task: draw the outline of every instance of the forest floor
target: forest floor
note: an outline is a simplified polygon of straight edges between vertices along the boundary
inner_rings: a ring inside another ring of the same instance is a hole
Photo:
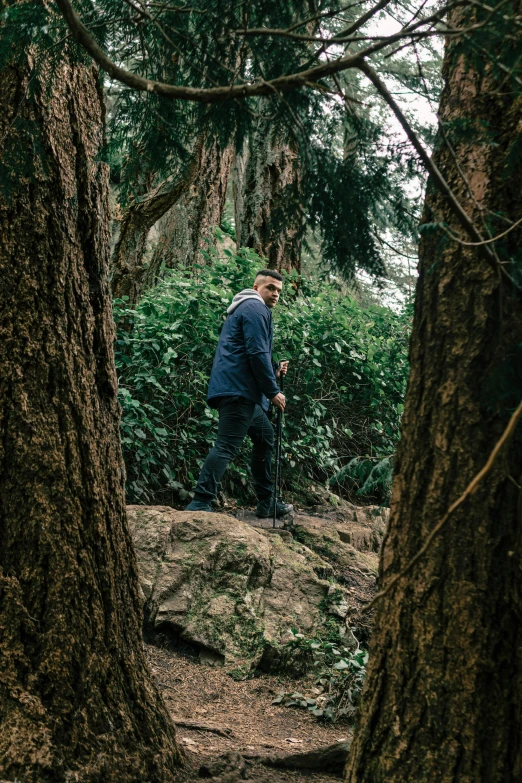
[[[299,679],[275,672],[265,673],[258,670],[248,679],[234,679],[224,666],[205,665],[197,645],[159,632],[154,645],[146,644],[146,651],[153,674],[176,726],[178,743],[185,757],[185,764],[172,783],[195,783],[205,778],[217,783],[339,783],[352,734],[351,724],[343,720],[333,723],[323,722],[306,710],[271,703],[280,692],[313,694],[316,676],[313,671]],[[362,563],[377,561],[376,546],[380,544],[385,523],[383,509],[375,507],[360,508],[339,499],[332,506],[327,496],[319,505],[295,512],[293,525],[308,531],[308,543],[314,548],[315,535],[323,558],[330,562],[335,573],[342,572],[355,606],[366,603],[374,594],[375,578],[354,568],[360,564],[358,559],[343,559],[344,547],[358,549]],[[226,511],[256,527],[272,527],[271,520],[259,520],[248,510],[235,508]],[[314,754],[312,761],[300,759],[303,769],[281,769],[280,760],[294,755]],[[360,632],[368,620],[360,622]],[[316,531],[312,525],[323,522]],[[280,768],[271,766],[274,759]]]
[[[251,757],[281,756],[323,748],[351,738],[351,728],[347,723],[328,724],[320,722],[305,710],[272,705],[272,701],[279,691],[296,691],[310,683],[284,677],[264,674],[242,681],[236,681],[227,674],[224,668],[204,666],[189,652],[147,645],[146,650],[153,673],[177,728],[178,742],[186,755],[187,763],[176,779],[180,783],[198,781],[206,777],[222,783],[233,783],[247,780],[253,783],[339,783],[339,776],[322,772],[289,771],[269,768]]]

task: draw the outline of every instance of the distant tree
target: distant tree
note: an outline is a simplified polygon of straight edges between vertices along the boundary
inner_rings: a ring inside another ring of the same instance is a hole
[[[119,410],[113,354],[114,331],[107,271],[109,249],[107,167],[97,160],[103,141],[103,105],[98,72],[76,60],[69,44],[61,49],[59,62],[51,63],[34,44],[30,27],[18,26],[14,37],[4,36],[0,82],[0,429],[0,779],[28,783],[62,782],[167,783],[180,761],[172,721],[148,671],[141,639],[141,618],[136,561],[125,517],[124,470],[119,442]],[[29,5],[20,1],[9,6],[9,15],[23,21]]]
[[[158,224],[159,236],[153,251],[144,279],[145,286],[152,285],[162,267],[171,268],[179,265],[191,267],[200,260],[200,251],[212,243],[214,229],[221,224],[224,212],[228,185],[233,159],[233,147],[231,143],[223,149],[219,139],[215,138],[202,148],[196,174],[191,185],[179,200],[164,216]]]
[[[204,152],[205,139],[200,137],[191,156],[181,171],[155,184],[155,172],[151,170],[148,177],[149,187],[142,195],[136,195],[124,211],[120,224],[118,237],[112,254],[111,265],[112,292],[115,297],[127,296],[130,306],[138,302],[145,285],[148,269],[145,257],[149,232],[160,219],[173,208],[194,184],[200,172],[200,160]]]
[[[305,228],[304,191],[302,184],[302,164],[299,146],[294,138],[293,144],[287,140],[288,130],[261,116],[248,137],[243,160],[236,165],[235,203],[237,246],[253,248],[258,254],[266,258],[269,267],[283,271],[301,270],[302,245]]]

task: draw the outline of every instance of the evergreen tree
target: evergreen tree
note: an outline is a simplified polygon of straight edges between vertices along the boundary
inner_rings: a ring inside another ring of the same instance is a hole
[[[305,223],[300,152],[298,143],[285,141],[288,131],[281,136],[281,129],[269,118],[260,117],[257,124],[250,133],[244,154],[246,159],[239,162],[235,169],[237,176],[235,184],[236,226],[238,248],[245,247],[253,248],[257,253],[267,259],[267,265],[272,269],[288,271],[301,270],[301,254]]]
[[[221,224],[224,212],[228,185],[233,159],[233,148],[230,144],[223,150],[218,139],[214,139],[212,143],[207,143],[202,149],[196,176],[188,190],[174,206],[167,212],[158,225],[159,229],[159,236],[144,278],[145,287],[153,284],[161,268],[172,268],[179,265],[191,267],[200,260],[200,251],[205,250],[212,241],[215,228]]]
[[[201,170],[200,162],[205,153],[205,137],[203,133],[197,141],[194,151],[183,169],[163,180],[151,187],[156,178],[153,169],[148,172],[147,180],[150,188],[142,195],[135,196],[124,211],[119,230],[118,238],[111,258],[112,292],[115,297],[127,296],[131,305],[138,301],[145,285],[148,267],[145,261],[148,235],[153,226],[168,212],[172,209],[195,183]]]
[[[376,127],[356,92],[347,99],[348,87],[338,79],[331,85],[317,85],[318,89],[281,94],[273,87],[248,100],[227,100],[205,105],[159,99],[153,88],[138,98],[132,90],[119,88],[111,125],[111,147],[117,158],[125,150],[124,180],[120,195],[124,203],[131,197],[122,222],[121,239],[114,252],[115,294],[127,293],[133,302],[132,284],[123,289],[119,279],[135,268],[142,277],[147,234],[159,210],[151,209],[155,194],[170,194],[169,210],[180,195],[176,182],[184,182],[183,200],[190,199],[189,190],[199,176],[188,162],[199,134],[205,134],[210,143],[218,138],[221,150],[234,146],[239,164],[242,151],[248,150],[236,187],[237,241],[265,255],[272,265],[299,268],[305,221],[312,221],[322,238],[324,260],[351,279],[358,268],[378,276],[384,274],[384,255],[375,237],[375,227],[394,226],[401,236],[411,233],[416,217],[414,204],[412,219],[405,220],[409,198],[405,182],[405,157],[376,139]],[[355,35],[360,24],[359,8],[341,9],[332,4],[305,9],[298,3],[256,5],[246,11],[215,0],[185,9],[169,6],[155,10],[152,20],[147,6],[125,6],[116,36],[109,22],[116,9],[108,0],[94,10],[79,6],[85,20],[92,19],[100,41],[118,62],[126,62],[134,73],[175,84],[200,85],[204,90],[211,85],[261,79],[267,84],[318,59],[322,47],[311,43],[315,35],[339,35],[348,29]],[[170,230],[178,237],[186,204],[171,212]],[[152,172],[154,185],[149,199],[141,190],[144,168]],[[296,28],[295,39],[289,40],[275,33],[286,24]],[[350,156],[345,156],[342,143],[332,142],[336,136],[351,138]],[[277,29],[272,38],[263,34],[263,26]],[[243,26],[257,31],[256,36],[241,34]],[[351,102],[351,113],[346,113],[340,99]],[[168,239],[164,236],[159,251],[162,256]],[[174,256],[181,257],[180,249],[175,247]],[[379,9],[370,9],[367,19]],[[152,275],[159,259],[155,256]],[[190,241],[192,248],[202,243]]]

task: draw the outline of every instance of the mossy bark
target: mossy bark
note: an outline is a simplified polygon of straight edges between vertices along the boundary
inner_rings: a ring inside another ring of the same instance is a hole
[[[97,160],[102,141],[103,103],[95,70],[72,62],[65,50],[60,65],[53,75],[40,60],[37,74],[22,65],[5,68],[0,77],[0,155],[9,173],[0,202],[0,779],[27,783],[168,781],[180,760],[173,725],[149,673],[143,652],[135,555],[127,527],[124,503],[124,471],[119,442],[119,411],[113,355],[113,328],[107,270],[109,241],[106,167]],[[23,159],[24,171],[15,167]]]
[[[376,607],[367,680],[346,777],[350,783],[508,783],[522,780],[521,684],[522,680],[522,519],[521,515],[522,453],[520,430],[474,494],[455,512],[422,559]],[[522,313],[520,292],[474,248],[454,243],[441,230],[423,234],[410,356],[411,370],[393,486],[391,520],[381,559],[381,586],[402,570],[449,507],[485,463],[520,396]],[[483,220],[501,212],[514,223],[522,215],[521,162],[510,154],[520,132],[521,106],[517,91],[499,83],[492,68],[479,73],[450,46],[445,58],[445,87],[439,112],[449,132],[468,121],[468,132],[452,138],[454,154],[440,136],[434,158],[467,211],[487,236]],[[429,183],[424,222],[445,221],[458,236],[463,233],[444,200]],[[503,259],[516,257],[522,234],[517,228],[497,248]],[[466,27],[459,10],[448,24]],[[504,229],[508,224],[493,217],[494,234]]]
[[[272,128],[270,122],[261,118],[257,127],[249,139],[244,160],[238,160],[235,170],[236,227],[238,246],[253,248],[258,254],[266,258],[268,267],[282,271],[300,270],[302,245],[305,225],[301,188],[301,169],[297,149],[289,142],[280,138],[280,134]]]
[[[218,139],[214,139],[201,149],[192,183],[176,204],[165,214],[160,223],[160,235],[144,278],[144,287],[152,286],[162,267],[170,268],[180,265],[190,267],[203,260],[199,252],[208,248],[214,241],[213,233],[216,226],[220,225],[223,215],[229,177],[232,164],[233,152],[231,145],[223,149]]]
[[[126,209],[122,218],[119,234],[111,259],[112,291],[114,297],[127,297],[130,306],[136,305],[139,301],[141,294],[151,277],[151,270],[146,262],[147,242],[150,230],[179,201],[192,185],[197,176],[204,143],[204,134],[196,142],[194,153],[181,172],[160,183],[134,202]],[[152,181],[154,176],[151,172],[149,177]]]

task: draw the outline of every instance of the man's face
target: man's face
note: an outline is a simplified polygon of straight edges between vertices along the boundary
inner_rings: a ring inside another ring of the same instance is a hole
[[[259,275],[254,282],[254,289],[259,293],[267,307],[272,308],[277,304],[282,288],[282,282],[269,276],[264,277]]]

